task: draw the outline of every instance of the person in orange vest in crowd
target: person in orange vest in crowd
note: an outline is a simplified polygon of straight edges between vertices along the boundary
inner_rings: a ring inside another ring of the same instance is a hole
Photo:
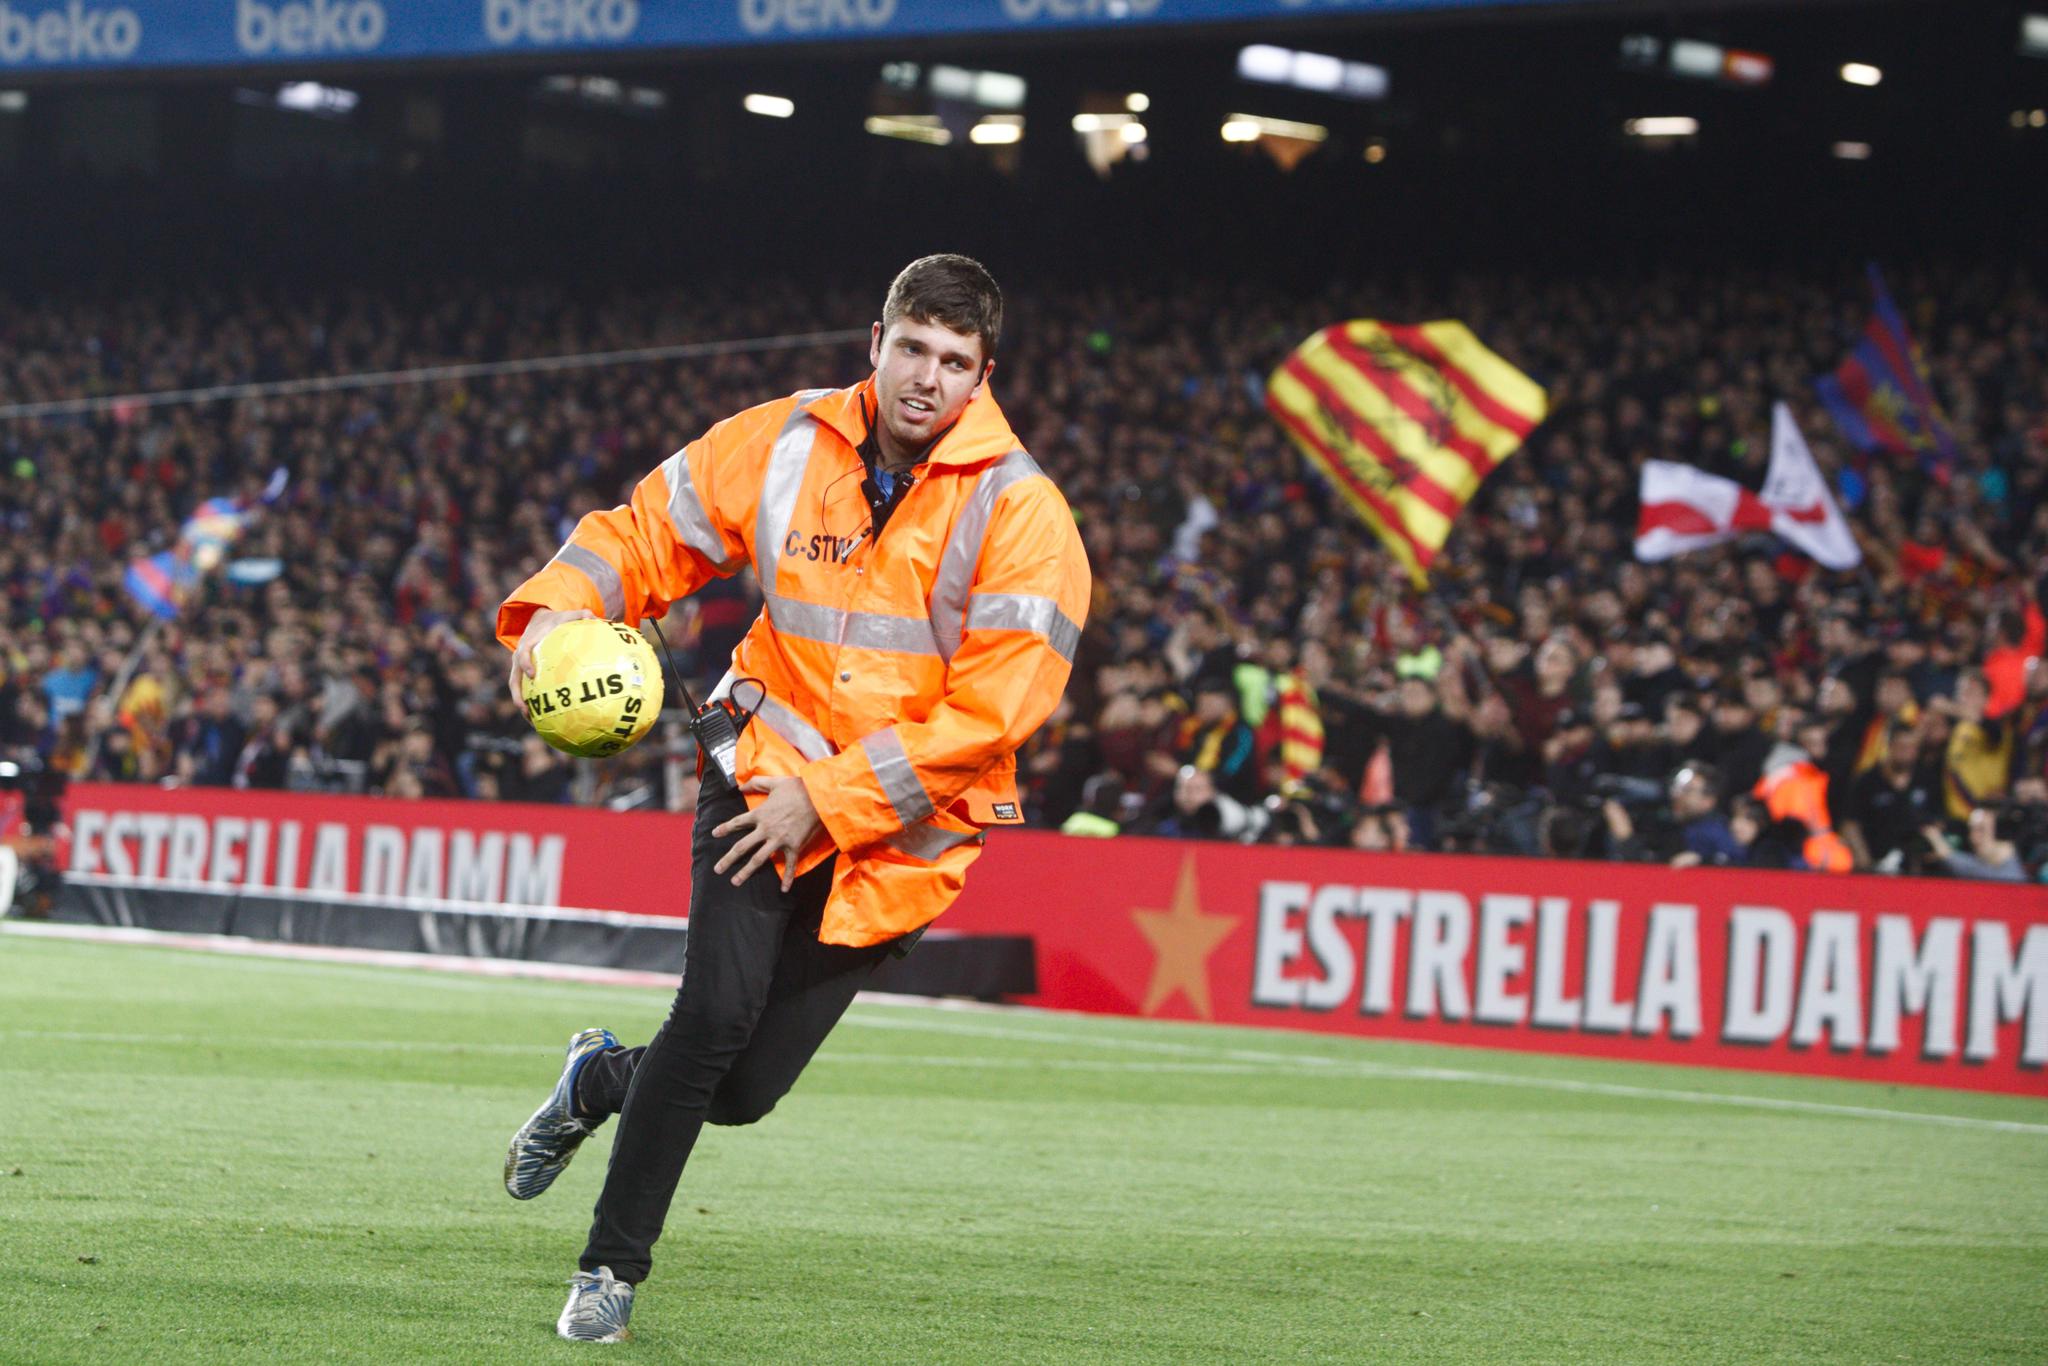
[[[516,698],[546,634],[568,620],[595,616],[635,624],[711,581],[751,565],[766,601],[713,696],[742,709],[735,784],[708,762],[691,852],[690,915],[684,977],[667,1020],[647,1046],[626,1049],[603,1028],[578,1032],[552,1095],[515,1135],[506,1159],[505,1186],[518,1199],[545,1191],[591,1130],[620,1114],[612,1158],[558,1333],[571,1340],[620,1341],[686,1161],[704,1124],[758,1121],[786,1093],[875,967],[953,902],[990,826],[1020,822],[1014,753],[1056,706],[1068,678],[1092,590],[1087,559],[1066,501],[1018,442],[988,386],[1002,321],[1002,295],[979,262],[943,254],[914,261],[895,278],[870,337],[871,376],[850,388],[808,390],[725,419],[639,481],[629,505],[585,515],[558,554],[501,605],[496,634],[515,654],[509,683]]]
[[[1796,819],[1808,832],[1801,854],[1810,869],[1831,872],[1850,872],[1854,866],[1854,854],[1846,842],[1833,831],[1828,805],[1829,774],[1813,761],[1808,750],[1796,744],[1779,744],[1765,760],[1763,775],[1751,792],[1763,801],[1773,820]]]
[[[2025,702],[2029,672],[2042,666],[2040,660],[2048,644],[2048,625],[2037,601],[2029,598],[2022,609],[2001,614],[1989,632],[1996,643],[1986,653],[1983,664],[1988,693],[1984,714],[1987,720],[1997,721]]]

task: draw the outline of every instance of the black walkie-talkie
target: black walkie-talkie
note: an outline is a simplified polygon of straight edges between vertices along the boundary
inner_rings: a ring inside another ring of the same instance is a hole
[[[752,710],[743,710],[728,698],[714,698],[699,706],[692,698],[674,661],[658,621],[650,619],[678,694],[690,714],[689,728],[707,762],[703,765],[707,772],[715,770],[732,790],[737,791],[736,752],[740,732],[753,716]],[[739,682],[753,682],[760,688],[759,680],[746,679]]]

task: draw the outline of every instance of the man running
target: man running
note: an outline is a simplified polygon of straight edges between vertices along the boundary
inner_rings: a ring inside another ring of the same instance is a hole
[[[603,1028],[577,1033],[554,1092],[512,1139],[504,1179],[515,1199],[541,1194],[597,1125],[620,1114],[612,1160],[558,1332],[573,1341],[620,1341],[681,1174],[702,1125],[758,1121],[789,1089],[873,969],[953,902],[990,826],[1020,821],[1013,756],[1062,695],[1090,597],[1090,571],[1067,504],[1015,437],[987,385],[1001,329],[1002,295],[982,265],[963,256],[938,254],[911,263],[894,280],[870,337],[871,377],[847,389],[806,391],[731,416],[644,477],[628,505],[584,516],[563,549],[499,608],[497,634],[514,651],[510,687],[517,698],[541,640],[563,622],[593,615],[634,624],[710,581],[751,564],[766,601],[714,695],[754,709],[738,740],[738,792],[708,765],[692,843],[690,917],[683,980],[667,1020],[645,1047],[625,1049]]]

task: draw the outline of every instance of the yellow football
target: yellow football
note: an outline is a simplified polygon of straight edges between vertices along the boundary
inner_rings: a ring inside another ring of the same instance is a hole
[[[653,650],[639,631],[616,622],[580,618],[549,631],[535,650],[535,674],[522,682],[527,716],[535,731],[552,747],[577,757],[603,757],[618,753],[641,739],[651,728],[662,707],[665,683]]]

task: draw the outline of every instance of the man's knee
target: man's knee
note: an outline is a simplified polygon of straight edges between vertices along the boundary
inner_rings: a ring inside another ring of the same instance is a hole
[[[706,1115],[707,1121],[715,1125],[732,1126],[751,1124],[761,1119],[772,1110],[787,1088],[773,1088],[750,1084],[744,1080],[729,1077],[714,1094]]]

